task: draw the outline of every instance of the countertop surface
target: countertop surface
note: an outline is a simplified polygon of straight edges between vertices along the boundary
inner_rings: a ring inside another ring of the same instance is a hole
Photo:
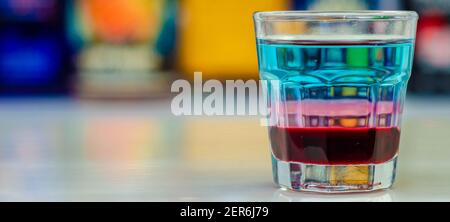
[[[284,191],[276,187],[272,182],[268,139],[266,129],[260,125],[259,118],[253,117],[176,117],[171,114],[169,100],[135,102],[103,102],[72,100],[63,98],[43,99],[0,99],[0,201],[450,201],[450,97],[437,98],[408,96],[403,121],[397,180],[392,189],[370,193],[330,195]]]

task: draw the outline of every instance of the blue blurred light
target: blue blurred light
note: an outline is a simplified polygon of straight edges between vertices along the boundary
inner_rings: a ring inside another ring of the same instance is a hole
[[[25,37],[13,32],[9,32],[0,36],[0,79],[3,85],[9,86],[20,85],[43,85],[51,83],[56,77],[61,67],[61,49],[58,43],[57,39],[45,34],[41,34],[40,36]]]

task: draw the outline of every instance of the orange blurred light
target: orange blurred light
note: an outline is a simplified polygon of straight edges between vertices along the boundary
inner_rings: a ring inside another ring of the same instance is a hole
[[[129,40],[140,41],[144,41],[154,36],[157,30],[158,20],[162,2],[159,0],[154,0],[150,1],[146,0],[82,0],[82,8],[89,21],[94,35],[104,40],[112,42],[121,42]]]

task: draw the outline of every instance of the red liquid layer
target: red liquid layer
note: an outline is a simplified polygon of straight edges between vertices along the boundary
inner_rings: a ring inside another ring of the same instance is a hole
[[[398,127],[368,128],[328,128],[324,127],[308,128],[292,128],[270,127],[270,137],[273,153],[279,160],[315,164],[358,164],[381,163],[391,160],[397,154],[399,145],[400,131]]]

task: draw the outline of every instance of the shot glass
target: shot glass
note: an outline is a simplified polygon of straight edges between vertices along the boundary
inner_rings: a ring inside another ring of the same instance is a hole
[[[400,125],[408,80],[411,74],[417,18],[417,13],[410,11],[275,11],[271,12],[255,12],[254,17],[260,76],[266,83],[264,89],[267,93],[267,106],[270,113],[267,120],[271,147],[274,180],[280,187],[300,191],[310,191],[331,193],[372,191],[391,187],[395,179],[400,137]]]

